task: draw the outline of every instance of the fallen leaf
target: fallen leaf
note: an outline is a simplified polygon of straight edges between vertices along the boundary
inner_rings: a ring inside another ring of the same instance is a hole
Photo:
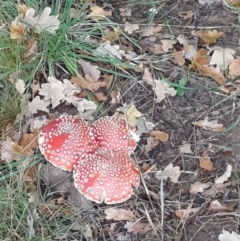
[[[61,102],[63,102],[65,97],[64,93],[64,89],[63,84],[62,82],[58,80],[53,77],[48,77],[48,79],[49,83],[47,83],[41,84],[41,88],[39,90],[39,95],[44,96],[44,100],[46,101],[50,100],[50,101],[52,105],[52,109],[53,109],[58,106]]]
[[[217,66],[216,68],[212,66],[201,67],[203,66],[198,66],[198,69],[199,73],[207,77],[209,77],[216,81],[217,84],[221,86],[226,84],[226,80],[223,74]]]
[[[21,154],[20,157],[21,159],[21,155],[27,157],[33,154],[35,149],[37,149],[39,145],[38,142],[38,138],[39,130],[34,130],[34,132],[29,134],[28,133],[24,133],[20,140],[12,145],[12,150],[14,153],[13,159],[16,160],[20,159],[19,158],[19,154]]]
[[[153,129],[155,126],[155,124],[151,122],[147,121],[146,117],[144,116],[142,116],[138,118],[137,121],[137,126],[136,124],[138,131],[138,132],[140,135],[144,133],[149,133],[149,131],[153,130]]]
[[[104,10],[103,8],[96,6],[98,5],[92,4],[90,7],[91,12],[90,13],[88,16],[90,18],[94,20],[99,20],[104,18],[108,16],[111,16],[112,14],[111,10]]]
[[[113,80],[114,75],[110,74],[104,73],[103,77],[104,81],[106,84],[106,88],[108,91],[111,87]]]
[[[123,8],[121,8],[119,9],[121,17],[122,16],[123,17],[127,17],[131,16],[131,9],[127,7]]]
[[[234,208],[237,204],[238,203],[233,203],[221,204],[218,200],[214,200],[210,202],[209,210],[216,212],[226,211],[227,212],[231,212],[235,209]]]
[[[196,207],[198,208],[191,208],[176,210],[175,212],[176,216],[177,216],[181,219],[183,220],[187,218],[192,216],[193,215],[194,215],[199,212],[200,208],[201,207]]]
[[[104,212],[106,215],[105,219],[106,218],[108,220],[122,221],[123,220],[134,221],[135,217],[132,211],[128,209],[128,210],[117,208],[107,208],[107,210],[106,208]]]
[[[97,101],[100,101],[98,102],[103,101],[109,100],[108,99],[108,97],[102,93],[100,92],[95,92],[94,95],[96,97]]]
[[[137,123],[137,118],[141,117],[142,116],[141,112],[138,111],[134,104],[130,103],[132,104],[126,105],[128,104],[124,104],[123,107],[118,108],[117,111],[120,111],[125,114],[124,115],[128,122],[134,125],[135,127]]]
[[[23,15],[24,17],[26,13],[29,8],[27,5],[18,3],[17,6],[18,13]]]
[[[148,153],[154,149],[160,142],[159,140],[154,137],[148,137],[147,140],[147,146],[146,144],[145,149],[146,153]]]
[[[139,29],[139,26],[136,24],[132,24],[128,22],[126,22],[125,25],[125,29],[124,29],[127,33],[131,34],[135,31]]]
[[[98,66],[93,65],[89,62],[86,61],[82,59],[79,59],[78,62],[81,66],[85,74],[85,77],[88,81],[93,82],[97,82],[99,80],[101,72],[98,70]],[[88,76],[90,77],[87,77]]]
[[[189,193],[196,194],[200,192],[201,193],[205,191],[205,189],[207,189],[212,185],[209,183],[202,183],[198,181],[196,182],[195,183],[191,185]]]
[[[210,61],[207,55],[207,50],[202,48],[197,52],[197,53],[195,57],[192,60],[192,64],[191,68],[194,70],[197,70],[199,66],[207,66],[210,62]]]
[[[121,60],[122,60],[122,56],[119,52],[120,46],[118,45],[112,45],[111,43],[107,42],[100,44],[94,52],[94,54],[98,56],[103,57],[109,56],[113,58],[116,57]]]
[[[149,68],[144,68],[144,72],[142,78],[144,80],[150,85],[153,87],[155,86],[154,80],[151,73],[150,74]]]
[[[12,140],[8,135],[5,140],[1,143],[1,160],[8,162],[11,162],[12,160],[12,155],[13,155],[12,151],[12,147],[14,143]]]
[[[217,39],[221,37],[225,36],[225,34],[223,32],[215,30],[202,30],[202,29],[198,31],[198,36],[203,40],[204,44],[209,44],[216,43]]]
[[[235,78],[239,76],[240,76],[240,56],[237,56],[237,59],[229,60],[229,67],[228,78]]]
[[[173,164],[171,163],[168,165],[167,165],[163,171],[161,170],[158,171],[155,175],[155,176],[159,181],[160,179],[167,180],[169,177],[170,179],[173,183],[178,183],[178,178],[179,178],[181,174],[180,167],[178,166],[173,167]]]
[[[162,42],[162,48],[165,53],[168,52],[169,52],[169,50],[173,48],[173,46],[176,42],[176,40],[164,39],[160,41]]]
[[[30,26],[28,25],[32,26],[37,33],[41,33],[42,31],[46,31],[52,34],[59,28],[60,22],[58,18],[58,15],[52,15],[50,16],[51,11],[52,11],[50,7],[45,7],[41,15],[34,17],[35,13],[35,9],[31,8],[26,11],[25,16],[23,19],[23,21],[25,25],[25,27]]]
[[[206,130],[214,132],[222,132],[226,130],[225,126],[224,128],[223,125],[224,124],[219,124],[218,125],[217,120],[209,121],[206,119],[198,121],[195,122],[192,122],[192,124],[200,127]]]
[[[170,87],[168,83],[167,83],[163,80],[154,80],[155,84],[155,87],[153,89],[157,97],[156,102],[157,103],[159,103],[169,95],[171,96],[175,96],[177,92],[176,91],[174,88]]]
[[[209,157],[208,156],[208,151],[206,151],[201,155],[203,156],[199,158],[200,163],[200,167],[209,171],[212,171],[213,169],[213,163],[211,162]]]
[[[226,181],[228,180],[228,179],[231,175],[232,169],[232,165],[228,164],[226,170],[224,174],[219,177],[215,179],[215,184],[222,184]]]
[[[149,26],[146,28],[145,29],[142,34],[142,36],[146,36],[147,37],[153,35],[155,32],[155,28],[153,26]]]
[[[40,96],[36,96],[28,105],[28,113],[26,113],[30,115],[33,114],[37,114],[38,110],[45,111],[43,112],[49,113],[49,109],[46,107],[50,105],[50,100],[46,100],[40,99]]]
[[[177,52],[173,52],[172,54],[174,58],[174,63],[178,64],[179,66],[183,66],[185,64],[185,60],[183,56],[184,56],[185,52],[184,54],[184,51],[175,51]]]
[[[192,152],[190,148],[191,148],[191,144],[189,143],[185,143],[179,146],[180,153],[187,153],[192,154]]]
[[[232,49],[228,48],[223,48],[216,46],[215,47],[209,48],[208,54],[212,54],[210,62],[211,65],[216,65],[220,70],[225,71],[228,67],[230,60],[234,59],[234,55],[236,54],[236,51]]]
[[[169,135],[167,133],[160,131],[152,131],[154,130],[150,131],[150,135],[153,136],[157,139],[161,141],[161,142],[165,142],[169,139]]]
[[[101,87],[105,87],[107,83],[104,81],[90,82],[80,75],[79,74],[76,76],[72,76],[70,80],[72,83],[76,84],[82,88],[82,89],[86,89],[91,91],[93,92],[97,90]]]
[[[224,230],[221,232],[223,233],[218,236],[219,241],[240,241],[240,235],[233,231],[232,232],[232,233],[229,232],[225,230]]]
[[[20,93],[21,96],[24,92],[25,90],[25,82],[22,80],[20,79],[19,78],[15,84],[15,86],[16,90]]]
[[[109,103],[114,104],[119,104],[120,102],[120,91],[116,89],[115,89],[111,92],[110,96],[111,98],[111,102]]]
[[[19,21],[18,17],[11,23],[10,28],[10,35],[11,39],[16,39],[20,38],[23,34],[24,33],[24,29],[25,29],[23,24],[20,22]]]
[[[152,225],[149,223],[144,223],[139,221],[137,222],[133,222],[135,223],[130,222],[126,222],[126,224],[124,226],[125,229],[127,229],[127,232],[132,232],[134,234],[144,234],[149,231],[153,229]],[[155,227],[156,226],[157,228],[157,223],[153,223]]]

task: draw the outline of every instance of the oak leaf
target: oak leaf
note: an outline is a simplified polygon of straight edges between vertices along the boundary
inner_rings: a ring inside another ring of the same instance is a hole
[[[108,208],[106,209],[105,209],[104,213],[107,215],[106,218],[108,220],[122,221],[123,220],[134,221],[135,217],[135,216],[132,211],[128,209],[128,210],[117,208]]]
[[[221,37],[225,36],[225,34],[223,32],[215,30],[202,30],[202,29],[198,31],[198,36],[202,39],[205,44],[209,44],[216,43],[217,39]]]
[[[155,175],[156,178],[160,180],[160,179],[167,180],[169,177],[170,179],[173,183],[178,183],[178,178],[179,178],[181,174],[180,167],[178,166],[173,167],[173,164],[171,163],[168,165],[167,165],[163,171],[161,170],[158,171]]]

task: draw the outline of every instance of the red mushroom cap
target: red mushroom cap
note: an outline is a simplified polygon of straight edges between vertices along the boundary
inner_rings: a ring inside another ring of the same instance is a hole
[[[106,148],[113,150],[124,150],[129,153],[130,153],[136,148],[137,144],[137,142],[139,139],[138,133],[133,125],[127,123],[123,118],[112,116],[113,117],[105,116],[107,117],[102,117],[93,123],[92,128],[93,133],[96,141],[99,147],[103,149]]]
[[[89,153],[93,152],[98,148],[90,128],[84,120],[73,116],[65,116],[57,119],[53,120],[43,127],[39,134],[39,138],[38,138],[40,150],[47,160],[57,167],[67,171],[71,171],[75,165]]]
[[[84,161],[80,162],[73,171],[74,183],[77,189],[87,198],[98,203],[104,202],[107,204],[113,204],[122,202],[130,198],[133,193],[133,187],[138,188],[140,180],[139,172],[135,164],[128,154],[122,150],[118,151],[114,151],[106,149],[100,149],[93,154],[90,154],[86,156]]]

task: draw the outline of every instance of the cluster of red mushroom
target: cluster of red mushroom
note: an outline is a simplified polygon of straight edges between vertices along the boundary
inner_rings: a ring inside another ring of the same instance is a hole
[[[140,180],[139,172],[134,162],[129,156],[136,148],[139,137],[134,126],[128,123],[122,118],[113,116],[111,117],[101,117],[90,126],[82,119],[72,116],[65,116],[51,121],[41,129],[39,136],[39,144],[40,150],[47,160],[60,169],[67,171],[73,171],[74,183],[77,189],[87,198],[98,203],[104,202],[107,204],[113,204],[122,202],[130,198],[133,193],[133,188],[138,188]]]

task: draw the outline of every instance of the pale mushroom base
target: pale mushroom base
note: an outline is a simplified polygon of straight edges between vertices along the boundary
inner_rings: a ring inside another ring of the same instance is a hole
[[[87,198],[97,203],[105,202],[107,204],[112,204],[119,203],[125,201],[130,198],[134,191],[134,188],[138,188],[140,180],[139,172],[132,159],[123,151],[114,151],[106,149],[99,149],[96,153],[91,155],[87,155],[78,165],[74,170],[74,183],[77,189]]]

